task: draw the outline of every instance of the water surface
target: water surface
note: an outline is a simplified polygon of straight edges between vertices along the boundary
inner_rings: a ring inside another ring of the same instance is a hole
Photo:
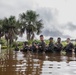
[[[54,53],[40,54],[28,52],[29,53],[17,52],[13,51],[9,50],[11,51],[5,51],[4,53],[0,53],[0,75],[76,75],[76,57],[74,53],[70,54],[71,53],[64,55],[62,55],[58,53]]]

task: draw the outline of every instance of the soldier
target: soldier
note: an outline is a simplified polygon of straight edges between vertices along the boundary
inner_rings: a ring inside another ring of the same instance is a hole
[[[14,51],[15,49],[15,51],[19,51],[18,44],[16,44]]]
[[[37,48],[35,47],[37,47],[37,43],[33,42],[32,43],[32,47],[31,45],[30,50],[33,52],[37,52]]]
[[[23,49],[20,51],[27,52],[29,50],[28,43],[29,42],[24,42],[23,45]]]
[[[40,35],[40,43],[38,45],[38,52],[45,52],[45,47],[44,36],[42,35]]]
[[[47,52],[53,52],[51,53],[56,52],[54,50],[54,46],[53,39],[54,38],[50,37],[49,42],[49,44]]]
[[[74,46],[72,42],[71,44],[70,38],[67,38],[66,42],[67,40],[67,44],[64,48],[65,51],[68,52],[73,52],[74,50]]]
[[[61,43],[61,38],[59,38],[61,37],[57,38],[57,43],[55,43],[55,49],[54,47],[55,51],[56,52],[61,52],[62,48],[63,50],[63,45]]]

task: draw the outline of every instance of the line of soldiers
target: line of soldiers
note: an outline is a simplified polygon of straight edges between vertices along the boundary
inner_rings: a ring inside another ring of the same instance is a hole
[[[62,51],[60,50],[65,50],[67,52],[72,52],[76,51],[75,47],[74,46],[72,42],[71,44],[70,38],[67,38],[67,42],[66,40],[67,44],[64,48],[61,42],[61,38],[59,38],[61,37],[57,38],[57,42],[55,43],[53,42],[53,38],[51,36],[49,40],[49,45],[47,47],[46,44],[44,41],[44,36],[42,35],[40,35],[40,43],[38,44],[34,42],[33,41],[32,46],[29,47],[27,42],[24,42],[23,47],[24,48],[20,51],[27,52],[29,50],[33,52],[37,52],[41,53],[44,52],[48,53],[49,52],[54,53],[54,52],[58,53]],[[15,50],[18,50],[18,48],[15,48]]]

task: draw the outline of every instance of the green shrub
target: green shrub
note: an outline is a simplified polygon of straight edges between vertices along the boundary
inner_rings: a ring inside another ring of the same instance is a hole
[[[28,41],[28,45],[32,44],[32,42],[34,41],[30,40]]]
[[[16,46],[16,42],[13,42],[12,45],[12,47],[15,47]]]
[[[63,47],[64,47],[68,44],[64,41],[63,43],[62,41]]]
[[[40,41],[41,40],[32,40],[34,41],[31,40],[29,41],[28,42],[29,45],[33,43],[31,42],[34,42],[38,44]]]
[[[7,49],[7,46],[1,46],[1,49]]]
[[[48,45],[49,44],[49,40],[45,40],[45,43]]]
[[[18,42],[18,46],[23,46],[23,42]]]
[[[16,47],[16,45],[21,46],[23,46],[23,42],[13,42],[12,45],[12,47]]]
[[[0,42],[0,44],[5,45],[6,45],[6,41],[3,39],[1,39]]]

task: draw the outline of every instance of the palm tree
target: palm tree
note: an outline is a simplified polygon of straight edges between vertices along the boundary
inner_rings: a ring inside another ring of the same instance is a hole
[[[1,37],[3,36],[3,29],[2,24],[2,20],[0,20],[0,39],[1,41]]]
[[[4,35],[5,33],[5,38],[7,41],[7,47],[9,42],[10,47],[11,45],[15,38],[16,40],[18,33],[18,29],[19,25],[18,27],[19,23],[18,20],[17,22],[15,16],[11,16],[8,18],[4,18],[3,23]]]
[[[38,34],[40,33],[42,28],[43,28],[42,20],[37,19],[39,18],[39,14],[36,14],[36,12],[31,10],[29,10],[25,13],[20,14],[19,18],[20,22],[22,24],[21,27],[20,31],[21,29],[21,34],[23,34],[26,30],[27,40],[33,40],[35,36],[35,33]]]
[[[4,35],[3,30],[2,24],[2,20],[0,20],[0,44],[2,44],[1,36],[2,37]]]

